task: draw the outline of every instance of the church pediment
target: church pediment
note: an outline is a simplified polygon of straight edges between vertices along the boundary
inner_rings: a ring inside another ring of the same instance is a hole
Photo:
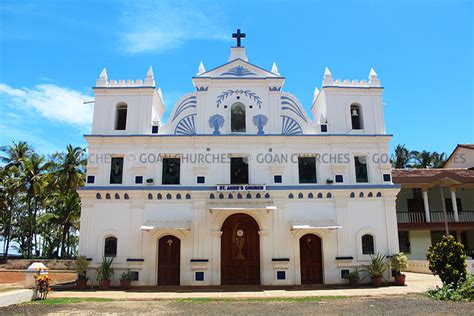
[[[281,78],[279,74],[269,71],[240,59],[237,59],[232,61],[206,72],[200,74],[193,78],[201,78],[212,78],[210,79],[219,78],[241,79],[250,78],[259,78],[263,79],[268,78]]]

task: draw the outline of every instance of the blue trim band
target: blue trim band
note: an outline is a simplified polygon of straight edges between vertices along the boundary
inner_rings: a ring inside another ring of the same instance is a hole
[[[127,258],[126,261],[129,262],[144,262],[144,259],[140,258]]]
[[[280,79],[285,80],[285,77],[192,77],[192,79],[202,79],[221,80],[259,80],[276,79]]]
[[[86,186],[77,188],[77,190],[82,191],[119,190],[118,191],[128,190],[131,191],[148,191],[152,190],[173,191],[217,191],[217,186],[191,186],[169,185],[143,186],[144,185],[130,186],[121,186],[106,185],[102,186]],[[267,191],[296,190],[352,190],[375,189],[393,189],[402,187],[398,184],[385,184],[363,185],[337,185],[270,185],[266,186]]]
[[[272,258],[272,262],[287,262],[291,260],[288,258]]]
[[[206,134],[184,135],[166,134],[136,134],[120,135],[94,134],[84,134],[83,137],[205,137],[209,136],[216,137],[254,137],[313,137],[327,137],[331,136],[340,137],[393,137],[393,134],[325,134],[306,134],[294,135],[272,134],[259,135],[255,134],[222,134],[218,135]]]

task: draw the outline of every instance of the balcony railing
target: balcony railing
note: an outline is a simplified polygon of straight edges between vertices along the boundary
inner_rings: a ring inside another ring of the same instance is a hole
[[[425,214],[424,212],[398,212],[397,215],[397,223],[426,223]],[[460,211],[459,214],[459,222],[474,222],[474,211]],[[444,215],[442,211],[431,211],[430,213],[431,223],[444,223]],[[455,222],[454,213],[447,212],[448,222]]]

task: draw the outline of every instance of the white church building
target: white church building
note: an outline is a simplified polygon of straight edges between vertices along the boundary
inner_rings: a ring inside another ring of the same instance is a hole
[[[388,158],[390,135],[385,131],[382,98],[383,89],[375,71],[371,69],[368,80],[334,80],[329,70],[325,71],[321,88],[315,90],[310,116],[296,97],[283,89],[285,80],[274,63],[270,71],[250,63],[240,41],[244,35],[239,31],[232,36],[237,38],[237,45],[231,48],[228,62],[207,71],[201,62],[196,75],[192,77],[193,91],[179,98],[166,121],[162,117],[166,109],[151,67],[144,80],[109,80],[105,68],[94,86],[95,100],[92,133],[85,136],[88,146],[87,185],[78,189],[82,202],[79,253],[88,257],[91,262],[88,278],[95,279],[95,269],[105,257],[114,257],[113,266],[115,272],[113,284],[117,284],[122,272],[130,270],[134,278],[132,285],[180,285],[187,286],[240,284],[283,285],[345,283],[343,276],[369,262],[371,254],[391,255],[399,251],[395,200],[400,187],[392,183]]]

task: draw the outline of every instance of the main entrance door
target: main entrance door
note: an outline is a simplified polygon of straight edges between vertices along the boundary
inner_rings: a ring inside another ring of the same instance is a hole
[[[258,225],[256,221],[250,216],[245,214],[235,214],[228,217],[224,222],[222,227],[221,248],[221,284],[226,285],[245,285],[260,284],[260,259]]]
[[[321,239],[317,235],[311,234],[307,234],[300,238],[300,253],[301,275],[301,284],[323,284],[322,273],[322,256]]]
[[[165,235],[159,239],[158,263],[158,285],[180,285],[180,241],[177,237],[169,235]]]

